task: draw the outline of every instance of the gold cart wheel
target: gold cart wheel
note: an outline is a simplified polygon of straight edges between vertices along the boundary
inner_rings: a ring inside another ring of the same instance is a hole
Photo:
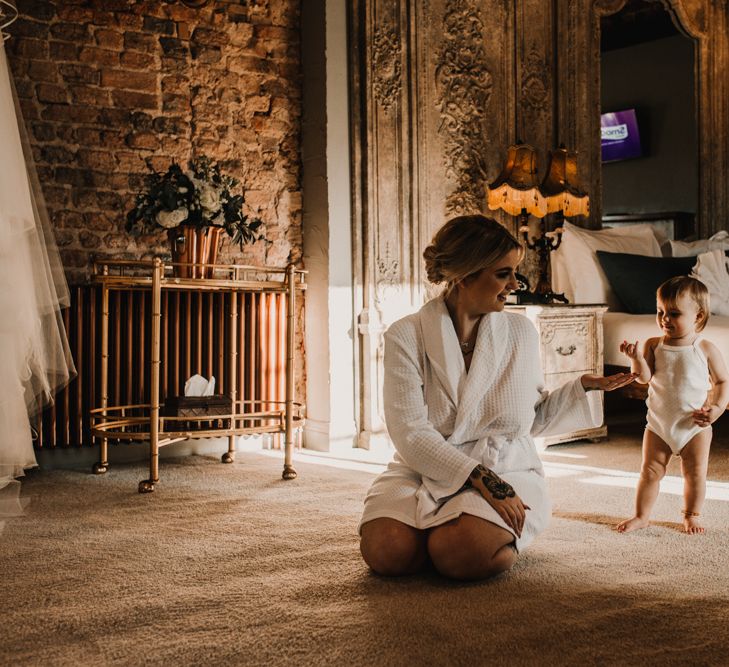
[[[138,489],[139,493],[152,493],[155,489],[155,485],[153,481],[149,480],[144,480],[139,482]]]
[[[282,475],[283,480],[289,480],[297,478],[297,473],[292,465],[286,465],[285,463],[284,468]]]
[[[97,462],[92,465],[92,470],[93,474],[99,475],[107,473],[108,468],[108,462]]]
[[[233,463],[234,463],[234,456],[231,452],[227,452],[222,455],[221,459],[222,463],[228,464]]]

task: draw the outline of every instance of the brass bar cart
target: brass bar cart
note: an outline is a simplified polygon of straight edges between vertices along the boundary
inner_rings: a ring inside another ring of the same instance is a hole
[[[306,289],[305,271],[290,265],[284,268],[238,265],[172,264],[157,258],[151,261],[107,260],[94,262],[94,281],[101,286],[102,319],[101,334],[101,406],[90,409],[92,434],[100,443],[100,455],[92,470],[98,475],[108,471],[108,441],[149,441],[149,478],[139,482],[139,493],[151,493],[159,481],[159,447],[190,438],[213,438],[228,436],[228,449],[221,458],[224,463],[234,463],[236,436],[255,433],[276,435],[284,433],[284,453],[283,480],[297,477],[293,464],[294,431],[304,426],[304,406],[295,400],[295,367],[296,307],[297,293]],[[162,292],[167,291],[199,291],[231,293],[229,316],[229,353],[227,375],[232,408],[230,414],[207,416],[163,416],[160,409],[161,333],[164,318]],[[237,391],[239,313],[236,292],[286,295],[285,368],[285,401],[240,398]],[[109,293],[115,290],[124,291],[151,290],[149,403],[109,406]],[[180,277],[177,273],[196,274],[176,267],[200,267],[199,275],[210,276],[203,278]]]

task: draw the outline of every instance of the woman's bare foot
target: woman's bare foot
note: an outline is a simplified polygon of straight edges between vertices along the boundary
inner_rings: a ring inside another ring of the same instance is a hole
[[[699,523],[698,518],[694,517],[685,517],[683,520],[683,532],[690,534],[701,534],[705,532],[704,527]]]
[[[636,516],[630,519],[624,521],[620,523],[616,526],[616,530],[622,533],[626,533],[630,532],[647,527],[649,524],[648,520]]]

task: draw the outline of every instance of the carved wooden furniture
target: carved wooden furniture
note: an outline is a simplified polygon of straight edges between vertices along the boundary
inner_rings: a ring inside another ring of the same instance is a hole
[[[124,440],[149,440],[150,460],[150,477],[138,483],[140,493],[153,491],[159,479],[159,447],[190,438],[228,436],[228,450],[222,457],[223,463],[232,463],[235,455],[235,437],[243,434],[260,433],[285,434],[283,479],[292,479],[297,476],[292,464],[294,429],[303,425],[303,408],[294,395],[295,305],[298,291],[305,289],[304,276],[306,272],[293,267],[277,268],[236,265],[213,266],[213,277],[202,279],[176,277],[172,274],[173,266],[156,259],[152,261],[108,261],[94,263],[94,281],[101,285],[102,320],[101,343],[101,406],[91,410],[92,434],[100,443],[100,461],[92,467],[95,473],[102,474],[108,469],[107,451],[109,439]],[[230,349],[227,367],[233,409],[231,414],[208,417],[168,417],[160,415],[161,330],[163,317],[162,291],[204,291],[214,293],[260,292],[286,294],[286,362],[285,399],[283,403],[266,400],[263,406],[252,405],[253,401],[239,399],[236,393],[236,361],[240,344],[238,340],[238,300],[230,298],[229,323]],[[150,399],[148,404],[108,405],[109,292],[113,290],[151,290],[151,307],[149,312],[150,350],[137,350],[138,354],[148,353],[151,361],[149,377]],[[199,420],[199,428],[185,428],[189,422]]]
[[[540,354],[546,389],[551,390],[586,373],[603,374],[603,334],[602,319],[607,306],[600,304],[553,304],[551,305],[524,305],[506,306],[509,311],[523,314],[532,321],[538,331],[540,343]],[[607,435],[607,426],[601,425],[600,427],[575,431],[536,439],[541,445],[546,446],[581,439],[599,440]]]

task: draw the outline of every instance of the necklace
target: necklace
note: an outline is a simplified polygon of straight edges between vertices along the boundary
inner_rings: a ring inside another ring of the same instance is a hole
[[[464,340],[460,336],[460,334],[465,332],[456,331],[459,346],[463,355],[467,355],[473,352],[475,348],[478,328],[478,324],[475,326],[472,325],[464,328],[470,328],[470,330]]]

